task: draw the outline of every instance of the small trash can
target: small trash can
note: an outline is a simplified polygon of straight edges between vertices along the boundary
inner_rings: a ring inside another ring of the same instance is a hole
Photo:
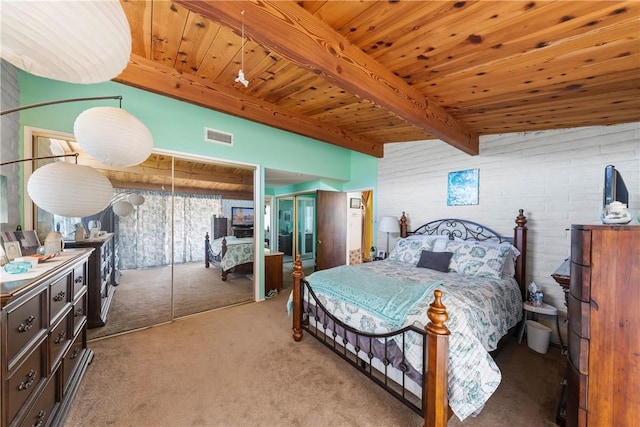
[[[531,320],[527,320],[527,343],[529,347],[537,352],[544,354],[547,352],[550,340],[552,330],[549,328],[535,321]]]

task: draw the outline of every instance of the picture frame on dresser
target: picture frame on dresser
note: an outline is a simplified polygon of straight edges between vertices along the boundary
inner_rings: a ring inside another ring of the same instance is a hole
[[[8,260],[9,261],[13,261],[13,260],[22,256],[20,245],[18,241],[5,241],[4,244],[4,248],[6,256]]]

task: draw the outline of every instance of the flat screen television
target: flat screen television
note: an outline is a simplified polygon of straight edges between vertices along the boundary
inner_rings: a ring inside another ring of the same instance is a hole
[[[615,201],[628,205],[629,194],[623,179],[619,171],[612,165],[607,165],[605,168],[604,184],[603,199],[603,207]]]
[[[231,223],[232,227],[254,227],[254,207],[231,207]]]

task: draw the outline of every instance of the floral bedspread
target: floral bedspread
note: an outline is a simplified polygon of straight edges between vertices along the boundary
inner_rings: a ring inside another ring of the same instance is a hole
[[[235,266],[249,262],[253,262],[254,256],[254,245],[253,238],[237,238],[234,236],[226,236],[227,246],[227,250],[224,257],[220,262],[220,266],[224,271],[229,270]],[[217,257],[221,254],[222,248],[222,238],[218,238],[210,242],[210,255]]]
[[[443,293],[442,300],[450,316],[446,324],[451,332],[449,350],[449,405],[460,421],[480,411],[488,399],[497,388],[501,380],[501,372],[488,352],[496,349],[497,343],[522,318],[522,302],[520,290],[515,279],[508,277],[500,279],[462,275],[457,273],[444,273],[395,261],[387,260],[362,264],[355,267],[367,270],[373,273],[420,284],[437,282]],[[316,292],[321,303],[336,317],[351,326],[365,332],[382,333],[397,330],[397,326],[389,324],[364,310],[325,294]],[[427,310],[433,299],[432,294],[414,305],[402,326],[413,324],[421,328],[428,323]],[[408,360],[418,371],[422,373],[422,337],[414,333],[412,338],[405,340],[405,353]],[[313,288],[314,277],[321,277],[323,272],[319,270],[306,278]]]

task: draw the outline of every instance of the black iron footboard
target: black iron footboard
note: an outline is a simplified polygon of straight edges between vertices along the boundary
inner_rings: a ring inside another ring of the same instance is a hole
[[[302,280],[302,290],[301,294],[302,302],[301,321],[304,329],[369,378],[418,414],[424,417],[425,409],[424,391],[422,387],[423,375],[422,369],[418,370],[409,363],[405,355],[405,346],[406,340],[420,340],[422,344],[422,356],[423,366],[426,366],[427,357],[426,346],[426,330],[413,326],[408,326],[400,330],[384,334],[370,334],[359,331],[347,325],[329,313],[318,299],[306,280]],[[420,386],[419,397],[406,388],[408,379]],[[393,369],[401,378],[394,379],[390,376]],[[309,297],[304,299],[305,294]]]

